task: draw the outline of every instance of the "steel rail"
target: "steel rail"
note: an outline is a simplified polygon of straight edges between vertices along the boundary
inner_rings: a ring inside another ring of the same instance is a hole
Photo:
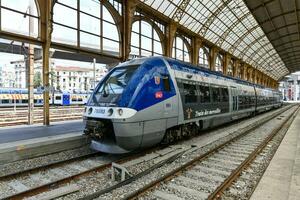
[[[260,127],[277,116],[292,108],[293,106],[287,106],[287,108],[285,108],[265,118],[259,122],[255,123],[254,125],[250,125],[246,127],[239,131],[237,131],[242,133],[225,142],[217,146],[205,153],[199,156],[179,167],[169,172],[163,176],[147,184],[143,187],[124,197],[122,200],[135,199],[142,195],[146,192],[150,190],[158,185],[163,182],[172,179],[172,178],[177,176],[183,172],[184,171],[192,167],[198,162],[203,160],[209,157],[213,154],[227,145],[247,135],[254,130]]]
[[[208,198],[210,200],[217,199],[221,197],[223,192],[232,185],[232,184],[240,175],[245,169],[248,166],[252,163],[255,159],[265,148],[270,142],[281,130],[285,129],[286,132],[288,128],[291,124],[299,110],[299,105],[298,108],[288,117],[283,121],[282,125],[274,129],[266,139],[247,157],[230,175],[225,180]]]
[[[28,190],[13,194],[9,196],[3,198],[0,200],[11,200],[11,199],[15,200],[22,199],[36,195],[49,190],[53,185],[57,186],[68,183],[75,179],[80,178],[91,173],[96,172],[102,171],[111,167],[112,162],[114,162],[120,164],[144,155],[148,153],[152,152],[158,149],[158,147],[156,147],[151,149],[147,149],[144,151],[140,152],[136,154],[129,154],[124,157],[120,159],[114,160],[109,162],[89,169],[70,176],[69,176],[55,180],[48,183],[42,184],[38,186],[28,189]]]

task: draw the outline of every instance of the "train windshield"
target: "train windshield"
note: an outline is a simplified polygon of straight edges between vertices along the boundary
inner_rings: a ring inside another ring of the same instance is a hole
[[[123,91],[126,87],[132,76],[138,67],[139,66],[129,66],[127,67],[115,68],[104,80],[95,92],[90,102],[91,105],[108,106],[114,106],[123,92]]]

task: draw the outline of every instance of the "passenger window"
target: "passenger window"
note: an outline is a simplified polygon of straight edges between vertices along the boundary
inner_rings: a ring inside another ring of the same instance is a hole
[[[222,101],[224,102],[228,102],[229,101],[228,88],[221,88],[222,94]]]
[[[203,103],[209,103],[210,101],[210,93],[209,88],[210,87],[201,85],[199,86],[200,92],[200,102]]]
[[[162,78],[163,83],[163,87],[164,91],[168,91],[167,92],[171,91],[170,84],[170,80],[168,79],[170,79],[168,75],[163,75]]]
[[[57,100],[61,100],[61,96],[56,96],[55,99]]]
[[[212,93],[212,98],[213,102],[220,102],[220,98],[221,100],[220,95],[220,91],[218,87],[211,87]]]
[[[197,103],[196,89],[196,85],[186,84],[185,83],[183,84],[184,88],[185,103]]]

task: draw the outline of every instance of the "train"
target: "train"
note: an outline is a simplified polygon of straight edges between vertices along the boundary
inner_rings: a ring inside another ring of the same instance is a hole
[[[254,115],[258,113],[281,107],[283,103],[281,93],[276,90],[236,78],[221,74],[202,67],[165,57],[147,57],[128,61],[120,64],[109,72],[96,87],[86,104],[83,118],[85,126],[84,134],[91,138],[91,148],[103,152],[115,154],[126,153],[163,143],[167,144],[198,133],[202,130],[210,128],[242,118]]]
[[[28,106],[28,90],[26,89],[12,88],[0,88],[0,107],[11,107],[18,106],[16,107]],[[88,99],[89,95],[88,93],[80,93],[58,92],[53,92],[55,93],[50,93],[49,101],[51,105],[59,105],[63,106],[76,105],[85,105]],[[43,93],[38,91],[39,90],[34,89],[34,105],[37,106],[42,106],[43,104]]]

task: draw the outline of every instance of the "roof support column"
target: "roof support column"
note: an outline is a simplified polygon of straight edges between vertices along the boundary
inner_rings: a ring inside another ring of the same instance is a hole
[[[125,0],[127,1],[123,1],[123,8],[122,27],[122,31],[121,35],[122,39],[122,47],[121,51],[122,61],[124,61],[128,60],[130,53],[131,36],[132,24],[134,13],[135,12],[137,3],[136,0]]]
[[[224,56],[223,63],[224,61],[223,68],[223,73],[224,75],[228,75],[228,67],[230,60],[231,62],[231,57],[227,52]]]
[[[43,66],[43,85],[45,89],[43,96],[44,103],[43,106],[43,124],[46,125],[50,125],[50,121],[49,102],[49,51],[51,42],[52,24],[52,16],[51,11],[53,8],[53,1],[44,1],[40,0],[39,3],[40,3],[41,13],[41,38],[43,42],[42,46]]]
[[[240,66],[240,60],[236,59],[234,61],[233,73],[233,77],[239,77],[239,74],[238,73],[240,69],[239,70]]]
[[[191,59],[192,64],[196,65],[200,64],[198,63],[199,57],[199,49],[200,49],[202,45],[202,41],[201,39],[197,37],[193,37],[192,40],[192,61]]]
[[[252,82],[252,67],[250,66],[248,66],[247,71],[247,81]]]
[[[165,43],[165,50],[164,55],[168,57],[172,57],[172,52],[173,44],[177,29],[177,25],[173,22],[171,22],[167,25],[166,30],[164,45]]]
[[[252,70],[252,82],[256,84],[257,82],[257,73],[256,75],[257,71],[254,67]]]
[[[215,71],[216,69],[215,70],[216,62],[216,57],[218,53],[218,49],[214,47],[212,47],[210,51],[209,60],[210,66],[210,70]]]
[[[243,80],[247,80],[247,65],[244,63],[243,62],[242,75],[241,79]]]

